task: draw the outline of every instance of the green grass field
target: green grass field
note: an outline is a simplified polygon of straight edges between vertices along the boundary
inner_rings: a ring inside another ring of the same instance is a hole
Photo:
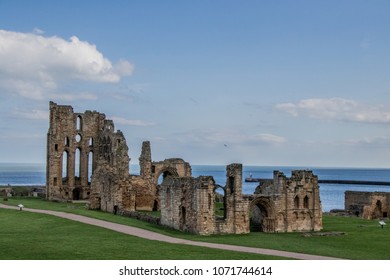
[[[190,259],[205,260],[214,259],[218,260],[225,259],[249,259],[253,260],[270,259],[278,259],[271,256],[267,256],[235,252],[184,245],[169,244],[162,242],[146,240],[105,229],[47,215],[21,211],[0,209],[0,249],[0,259],[5,260],[53,260],[57,259],[64,260],[80,260],[84,259],[93,260],[103,259],[108,260],[133,259],[145,260],[150,259]]]
[[[26,198],[14,198],[3,202],[12,205],[23,203],[26,207],[55,210],[74,213],[123,224],[135,226],[172,236],[192,240],[273,249],[320,255],[351,259],[390,259],[390,225],[386,225],[384,229],[380,228],[378,221],[370,221],[352,217],[345,217],[323,216],[324,232],[345,232],[345,235],[337,236],[320,236],[304,237],[302,233],[285,233],[271,234],[256,232],[244,235],[199,236],[181,232],[150,224],[137,220],[97,211],[86,210],[84,205],[79,204],[50,202],[38,199]],[[178,253],[174,254],[170,252],[168,257],[161,255],[160,249],[157,256],[162,259],[181,259],[185,258],[194,259],[203,259],[203,257],[186,251],[185,256]],[[0,209],[2,226],[5,218],[11,229],[12,224],[20,223],[9,219],[10,213]],[[41,242],[55,234],[45,229],[39,231]],[[81,239],[92,236],[80,230],[74,230]],[[152,242],[138,239],[136,243],[149,244]],[[93,240],[84,243],[85,246],[96,245]],[[77,259],[74,255],[70,255],[65,259]],[[175,247],[170,244],[163,244],[168,247]],[[205,259],[213,259],[212,254]],[[134,258],[143,258],[141,254]],[[112,259],[112,256],[108,256],[104,259]],[[222,256],[218,259],[225,259],[227,256]],[[51,219],[58,220],[58,218],[50,217]],[[27,220],[27,224],[34,220]],[[94,257],[85,257],[90,260]],[[4,231],[3,225],[0,232]],[[111,242],[116,243],[115,238]],[[205,251],[204,247],[199,251]],[[232,252],[228,252],[229,257]],[[0,243],[5,242],[1,239]],[[126,237],[131,239],[135,237]]]

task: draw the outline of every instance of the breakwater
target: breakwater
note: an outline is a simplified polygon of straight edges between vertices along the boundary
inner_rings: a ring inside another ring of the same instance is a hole
[[[374,185],[381,186],[390,186],[390,182],[380,181],[374,181],[354,180],[324,180],[320,179],[322,180],[318,180],[318,183],[329,184],[344,184],[349,185],[347,184],[354,185],[371,185],[376,186]],[[261,183],[271,179],[255,178],[245,178],[245,182],[254,182]]]

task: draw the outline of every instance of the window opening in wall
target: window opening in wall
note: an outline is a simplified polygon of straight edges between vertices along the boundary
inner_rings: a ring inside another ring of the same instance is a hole
[[[58,144],[54,144],[56,145],[54,146],[55,152],[58,152]]]
[[[89,138],[89,142],[88,142],[90,147],[94,146],[93,145],[93,138],[91,138],[93,137]]]
[[[80,134],[77,134],[75,137],[76,142],[79,143],[80,142],[82,138]]]
[[[299,201],[299,197],[297,196],[295,196],[294,201],[294,208],[297,208],[295,209],[299,208],[299,203],[300,205]]]
[[[79,178],[80,177],[81,161],[81,152],[79,148],[77,148],[75,152],[75,173],[74,173],[76,178]]]
[[[226,201],[226,189],[221,186],[220,186],[215,189],[214,212],[216,219],[222,220],[226,219],[227,215],[226,206],[227,208]]]
[[[307,195],[304,197],[304,208],[309,208],[309,199]]]
[[[66,182],[68,178],[68,152],[66,151],[64,151],[62,157],[62,178],[63,182]]]
[[[54,186],[57,186],[58,182],[57,181],[57,177],[54,177],[53,182]]]
[[[82,128],[82,120],[81,116],[78,116],[76,122],[76,128],[77,130],[81,130]]]
[[[69,147],[69,138],[66,136],[64,140],[64,145],[67,147]]]
[[[93,153],[91,150],[88,155],[88,181],[89,185],[91,182],[91,178],[94,170],[93,169]]]

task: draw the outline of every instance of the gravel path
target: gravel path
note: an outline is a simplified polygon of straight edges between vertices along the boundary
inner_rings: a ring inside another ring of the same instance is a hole
[[[70,213],[47,210],[23,208],[23,211],[26,211],[51,215],[96,226],[131,235],[146,239],[159,241],[176,244],[181,244],[205,247],[219,249],[251,253],[276,256],[298,259],[309,260],[336,260],[336,258],[314,255],[276,250],[256,248],[232,245],[221,244],[202,242],[188,240],[176,238],[130,226],[118,224],[97,219],[87,217]],[[0,204],[0,208],[19,210],[19,208],[15,206],[11,206]]]

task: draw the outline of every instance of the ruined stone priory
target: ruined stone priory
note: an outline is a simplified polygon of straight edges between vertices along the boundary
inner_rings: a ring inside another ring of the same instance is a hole
[[[390,192],[371,192],[349,191],[345,191],[345,209],[352,214],[361,217],[365,219],[377,219],[388,218],[388,214],[390,210]]]
[[[76,113],[71,106],[50,102],[50,117],[47,138],[47,162],[46,195],[47,199],[60,201],[87,200],[90,208],[118,214],[142,210],[149,211],[161,211],[160,224],[176,229],[202,235],[217,234],[243,234],[251,231],[280,232],[322,230],[322,212],[319,194],[318,178],[309,171],[294,171],[289,179],[277,170],[274,174],[274,179],[258,187],[253,195],[242,195],[242,164],[234,163],[226,167],[226,186],[217,185],[211,176],[192,177],[192,170],[189,163],[179,158],[172,158],[153,162],[150,141],[143,141],[139,159],[140,175],[130,175],[130,160],[126,140],[121,130],[116,130],[113,121],[106,118],[104,114],[89,110],[82,113]],[[163,181],[158,183],[161,175]]]
[[[318,178],[312,171],[306,170],[294,170],[290,178],[286,177],[281,171],[274,171],[273,180],[267,180],[262,184],[257,187],[254,194],[250,196],[251,222],[251,226],[265,232],[282,232],[305,231],[318,231],[322,229],[322,208],[319,191]]]
[[[113,120],[106,119],[105,115],[95,111],[86,111],[82,113],[74,113],[72,106],[60,105],[50,101],[50,124],[47,136],[47,159],[46,196],[48,200],[68,201],[73,200],[90,200],[90,209],[100,209],[104,211],[118,213],[122,211],[148,210],[150,211],[159,209],[159,199],[157,186],[159,176],[191,176],[191,166],[182,159],[168,159],[158,162],[152,162],[150,143],[146,140],[142,146],[142,151],[139,159],[140,165],[140,175],[130,175],[129,170],[130,159],[128,155],[128,148],[125,137],[120,130],[115,131]]]

